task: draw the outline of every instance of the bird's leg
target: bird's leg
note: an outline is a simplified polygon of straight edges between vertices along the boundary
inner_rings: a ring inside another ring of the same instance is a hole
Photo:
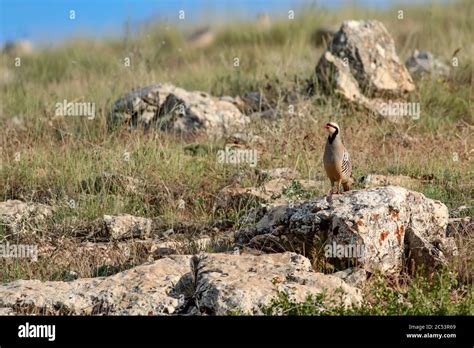
[[[352,182],[348,181],[342,184],[343,186],[343,191],[345,192],[350,190],[351,183]]]
[[[342,179],[341,181],[341,179],[337,181],[337,189],[336,193],[339,194],[340,192],[340,188]]]
[[[331,180],[331,188],[328,193],[328,196],[331,196],[334,192],[334,184],[335,182]]]

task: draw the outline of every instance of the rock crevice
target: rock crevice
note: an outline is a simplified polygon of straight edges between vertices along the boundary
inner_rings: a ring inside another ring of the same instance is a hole
[[[324,292],[331,298],[347,306],[361,301],[360,290],[345,283],[341,278],[314,272],[308,259],[300,255],[287,252],[282,254],[256,255],[204,254],[200,256],[174,255],[107,277],[77,279],[71,282],[27,280],[20,280],[0,286],[0,311],[11,311],[15,314],[131,315],[203,314],[222,315],[234,312],[249,314],[262,314],[262,306],[268,305],[279,291],[287,291],[295,300],[302,301],[308,296]]]

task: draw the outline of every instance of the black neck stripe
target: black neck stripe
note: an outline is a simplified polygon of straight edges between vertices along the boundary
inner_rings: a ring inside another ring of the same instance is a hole
[[[339,130],[337,127],[334,127],[330,125],[329,126],[334,128],[336,130],[333,134],[328,137],[328,140],[329,144],[332,144],[338,134]]]

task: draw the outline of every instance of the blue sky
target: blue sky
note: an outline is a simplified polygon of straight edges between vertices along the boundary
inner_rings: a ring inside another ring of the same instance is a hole
[[[385,7],[395,4],[390,0],[83,0],[0,0],[0,46],[6,42],[21,39],[27,39],[38,45],[54,43],[72,36],[79,36],[96,37],[118,35],[123,34],[125,22],[129,22],[133,28],[146,21],[158,20],[165,21],[176,21],[180,9],[185,11],[187,23],[203,23],[207,20],[229,21],[239,18],[255,18],[258,13],[266,12],[272,15],[284,15],[290,9],[296,9],[306,4],[314,3],[320,6],[336,8],[345,4],[359,4],[372,7]],[[69,19],[69,10],[74,10],[76,14],[76,20]],[[416,1],[401,0],[406,3]]]

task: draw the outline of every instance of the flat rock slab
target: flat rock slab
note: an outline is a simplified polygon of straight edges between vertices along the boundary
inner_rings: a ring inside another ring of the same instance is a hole
[[[427,198],[423,194],[394,186],[387,186],[355,191],[350,191],[343,194],[317,198],[299,204],[278,206],[268,211],[255,226],[245,227],[235,233],[236,241],[242,245],[273,251],[295,250],[300,252],[309,251],[316,242],[324,244],[324,250],[331,250],[326,256],[334,261],[345,259],[357,259],[368,272],[379,270],[386,273],[399,273],[405,265],[412,263],[416,266],[421,266],[430,271],[446,263],[446,255],[452,254],[454,250],[452,240],[446,236],[446,227],[448,223],[448,208],[441,202]],[[345,251],[340,255],[339,250]]]
[[[199,256],[181,255],[170,256],[108,277],[78,279],[70,282],[27,280],[20,280],[0,286],[0,308],[3,312],[10,308],[17,314],[32,313],[43,314],[106,315],[156,315],[179,314],[212,314],[221,315],[237,311],[241,313],[261,314],[261,306],[269,304],[279,290],[289,292],[291,296],[297,300],[304,300],[308,295],[326,292],[328,296],[347,305],[361,301],[361,291],[348,285],[338,277],[314,272],[308,259],[298,254],[288,252],[279,254],[260,255],[203,254]]]
[[[153,264],[145,265],[107,277],[87,278],[75,280],[70,282],[54,281],[42,282],[38,280],[20,280],[0,286],[0,307],[12,308],[16,313],[23,314],[69,315],[74,314],[80,315],[103,314],[146,315],[150,312],[156,314],[165,314],[173,312],[178,303],[178,299],[168,295],[172,288],[172,283],[177,283],[182,275],[190,269],[187,262],[179,262],[170,258],[164,258]]]

